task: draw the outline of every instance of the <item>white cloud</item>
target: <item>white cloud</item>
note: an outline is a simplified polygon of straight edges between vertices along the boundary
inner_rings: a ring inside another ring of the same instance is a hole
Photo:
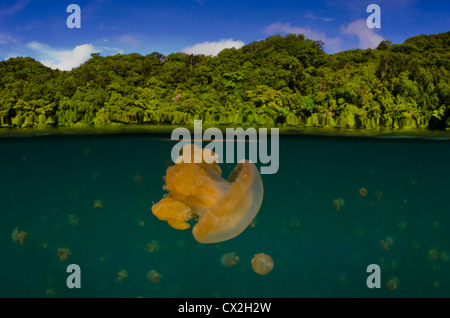
[[[380,42],[384,40],[382,36],[378,34],[372,29],[368,28],[366,24],[366,20],[362,19],[359,19],[352,22],[345,27],[341,27],[341,32],[346,35],[352,35],[357,37],[359,41],[358,47],[361,49],[376,48]]]
[[[325,22],[329,22],[333,20],[333,18],[320,17],[315,15],[312,11],[308,11],[302,16],[305,18],[307,18],[315,20],[320,20]]]
[[[50,46],[34,41],[27,44],[28,48],[38,53],[40,59],[42,57],[41,63],[44,65],[54,69],[65,70],[70,70],[75,67],[77,67],[87,61],[96,50],[92,44],[85,44],[77,46],[72,50],[58,50],[50,47]]]
[[[13,43],[17,42],[15,40],[10,34],[6,33],[1,33],[0,31],[0,44],[7,44],[12,42]]]
[[[333,53],[340,51],[340,43],[339,38],[329,38],[322,32],[313,30],[308,27],[301,27],[293,26],[289,23],[273,23],[267,27],[263,32],[269,34],[274,34],[278,33],[287,34],[303,34],[307,38],[313,40],[320,41],[324,42],[326,48]]]
[[[184,53],[198,55],[200,54],[216,56],[219,52],[226,48],[230,48],[234,47],[238,49],[245,45],[245,43],[241,41],[235,41],[232,39],[223,39],[217,42],[205,42],[201,43],[182,49],[183,54]]]

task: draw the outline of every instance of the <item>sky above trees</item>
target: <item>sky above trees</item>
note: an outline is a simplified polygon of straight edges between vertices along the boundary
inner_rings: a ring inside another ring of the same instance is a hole
[[[384,39],[400,44],[407,38],[421,34],[434,34],[447,31],[450,18],[450,5],[447,1],[427,0],[320,0],[316,1],[282,0],[237,1],[233,0],[177,0],[173,1],[73,0],[69,1],[33,0],[5,0],[0,3],[0,61],[11,57],[26,56],[32,57],[49,67],[68,70],[78,66],[91,57],[91,53],[98,52],[103,56],[121,53],[126,54],[135,52],[145,55],[156,51],[166,55],[175,52],[215,55],[224,48],[239,47],[275,34],[304,34],[306,38],[325,42],[324,51],[330,54],[349,49],[375,47]],[[381,7],[381,29],[368,29],[366,19],[371,14],[366,12],[367,6],[373,3]],[[74,3],[81,7],[81,28],[68,29],[66,21],[70,14],[66,12],[67,6]]]

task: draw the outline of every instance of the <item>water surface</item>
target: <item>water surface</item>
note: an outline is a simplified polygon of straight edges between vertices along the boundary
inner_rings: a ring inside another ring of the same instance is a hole
[[[448,140],[385,138],[290,136],[280,136],[280,169],[275,175],[262,175],[265,190],[263,203],[253,228],[248,228],[239,237],[217,244],[201,244],[195,241],[190,231],[175,230],[152,215],[150,207],[162,198],[165,169],[171,164],[170,151],[176,142],[168,141],[170,134],[144,134],[20,137],[0,138],[1,247],[0,270],[0,297],[337,297],[450,297],[450,216],[449,212],[450,144]],[[254,274],[250,262],[254,254],[262,252],[271,255],[275,263],[274,271],[264,276]],[[81,269],[81,289],[68,289],[66,285],[66,266],[77,263]],[[369,289],[366,285],[368,264],[379,264],[381,268],[381,289]],[[227,252],[236,252],[241,262],[233,268],[222,267],[220,257]],[[28,233],[24,246],[12,241],[11,233],[16,227]],[[146,274],[153,268],[163,275],[158,284],[150,283]],[[58,258],[57,249],[68,247],[73,252],[65,262]],[[157,252],[147,253],[146,244],[156,240],[162,248]],[[346,204],[338,211],[332,207],[335,198],[342,198]],[[129,276],[122,282],[116,282],[117,273],[124,268]],[[385,284],[394,277],[399,283],[395,290],[389,290]],[[391,237],[393,244],[386,250],[381,241]],[[223,164],[224,175],[228,176],[234,165]],[[75,215],[80,222],[76,225],[68,222],[69,215]],[[102,201],[102,208],[93,209],[95,200]],[[360,196],[360,188],[367,188],[367,196]]]

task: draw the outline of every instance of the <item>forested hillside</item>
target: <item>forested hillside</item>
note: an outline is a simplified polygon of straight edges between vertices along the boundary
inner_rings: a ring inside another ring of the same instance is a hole
[[[410,38],[402,44],[393,45],[387,41],[382,42],[377,49],[352,50],[329,55],[323,51],[323,43],[306,39],[301,35],[273,36],[261,41],[251,43],[239,49],[225,49],[215,57],[177,53],[166,56],[156,53],[143,56],[139,54],[118,55],[103,57],[96,54],[84,64],[70,71],[51,70],[31,58],[14,58],[0,62],[0,127],[29,127],[107,125],[116,123],[129,124],[168,124],[191,125],[194,119],[201,119],[208,125],[251,125],[303,127],[388,128],[409,127],[450,128],[450,32],[434,35],[422,35]]]

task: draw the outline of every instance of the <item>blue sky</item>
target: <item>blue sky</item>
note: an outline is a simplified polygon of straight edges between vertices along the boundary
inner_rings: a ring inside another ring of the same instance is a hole
[[[30,56],[50,67],[62,69],[72,69],[87,60],[92,52],[99,52],[103,55],[124,54],[135,52],[145,55],[156,51],[167,55],[174,52],[184,52],[198,54],[215,54],[225,47],[239,47],[254,41],[264,39],[272,34],[303,33],[308,38],[325,42],[325,52],[330,53],[357,48],[376,47],[381,40],[389,40],[395,43],[402,43],[406,38],[421,34],[429,34],[449,31],[450,12],[450,2],[441,0],[319,0],[315,1],[287,0],[270,1],[266,0],[253,1],[239,0],[179,0],[173,1],[73,0],[69,1],[53,0],[2,0],[0,4],[0,61],[17,56]],[[369,29],[365,23],[369,15],[366,11],[367,6],[372,3],[381,6],[381,29]],[[81,29],[69,29],[65,23],[69,15],[66,11],[69,4],[78,4],[81,9]]]

